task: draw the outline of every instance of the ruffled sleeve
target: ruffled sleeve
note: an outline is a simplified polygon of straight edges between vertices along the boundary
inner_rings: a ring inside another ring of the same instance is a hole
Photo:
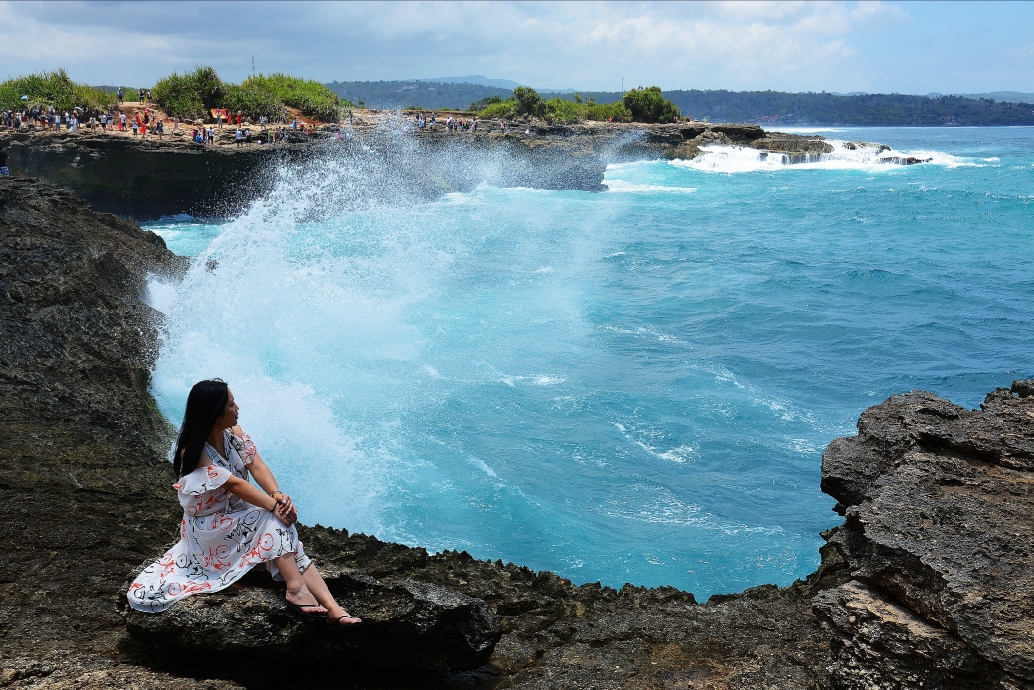
[[[252,464],[254,458],[257,453],[257,448],[249,435],[242,430],[242,435],[239,437],[230,430],[227,430],[227,435],[241,460],[245,466]]]
[[[181,495],[196,496],[213,491],[219,488],[234,475],[228,470],[215,464],[211,464],[205,467],[199,467],[176,482],[173,486]]]

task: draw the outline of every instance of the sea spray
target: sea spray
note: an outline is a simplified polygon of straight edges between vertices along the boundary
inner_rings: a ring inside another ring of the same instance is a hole
[[[852,433],[859,412],[892,393],[924,387],[972,407],[986,391],[1028,370],[1034,288],[1022,257],[1031,256],[1028,144],[893,142],[895,151],[932,153],[986,166],[829,164],[750,166],[733,175],[662,160],[615,165],[606,172],[613,194],[504,188],[493,185],[516,160],[505,150],[419,149],[388,131],[383,142],[358,141],[278,171],[273,193],[218,229],[195,223],[202,234],[190,272],[181,284],[152,284],[151,302],[169,318],[153,385],[163,412],[177,423],[190,384],[213,374],[228,379],[242,406],[241,421],[300,507],[302,518],[438,549],[455,548],[558,572],[577,581],[676,585],[702,596],[768,582],[784,584],[813,570],[820,532],[840,520],[818,488],[819,453],[834,436]],[[185,244],[191,222],[158,229]],[[869,131],[850,140],[882,140]]]

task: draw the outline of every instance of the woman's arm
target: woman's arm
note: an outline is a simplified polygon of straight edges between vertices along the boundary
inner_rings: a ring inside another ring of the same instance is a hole
[[[258,507],[263,508],[272,512],[279,506],[278,502],[255,487],[249,482],[236,476],[230,476],[222,486],[228,491],[247,502]]]
[[[271,471],[261,458],[257,451],[248,467],[249,471],[256,481],[268,495],[275,497],[280,507],[278,517],[289,525],[294,523],[297,519],[297,512],[289,496],[279,491],[278,484]],[[240,426],[236,426],[231,429],[234,434],[243,439],[245,434]]]
[[[278,484],[271,471],[261,458],[257,452],[248,467],[248,469],[255,480],[267,494],[271,495],[278,490]]]
[[[248,468],[251,474],[257,482],[267,494],[271,495],[279,489],[276,481],[268,467],[256,452]],[[239,426],[233,426],[232,431],[238,438],[243,439],[245,435],[243,429]]]

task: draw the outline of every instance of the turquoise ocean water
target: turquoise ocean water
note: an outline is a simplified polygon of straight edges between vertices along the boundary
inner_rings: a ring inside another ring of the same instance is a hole
[[[152,387],[164,413],[177,424],[191,383],[216,375],[228,380],[242,408],[241,421],[298,504],[302,519],[410,543],[550,569],[578,583],[672,585],[704,596],[770,582],[785,585],[816,568],[821,531],[840,522],[819,487],[820,453],[833,437],[852,433],[859,413],[890,395],[921,387],[973,408],[988,390],[1034,374],[1034,129],[943,129],[814,130],[834,140],[875,141],[933,161],[908,167],[877,163],[872,151],[842,149],[824,161],[789,166],[746,149],[716,148],[697,160],[624,163],[608,167],[605,193],[479,187],[430,201],[352,203],[338,213],[309,213],[329,191],[356,183],[332,163],[313,173],[285,173],[277,190],[239,218],[215,224],[180,218],[148,224],[178,253],[199,257],[182,285],[152,282],[149,299],[169,320]]]

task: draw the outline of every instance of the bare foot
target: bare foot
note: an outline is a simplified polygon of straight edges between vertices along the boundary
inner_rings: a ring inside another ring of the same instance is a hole
[[[352,616],[344,609],[337,605],[333,610],[328,611],[327,627],[338,627],[345,628],[355,626],[362,623],[362,619]]]

